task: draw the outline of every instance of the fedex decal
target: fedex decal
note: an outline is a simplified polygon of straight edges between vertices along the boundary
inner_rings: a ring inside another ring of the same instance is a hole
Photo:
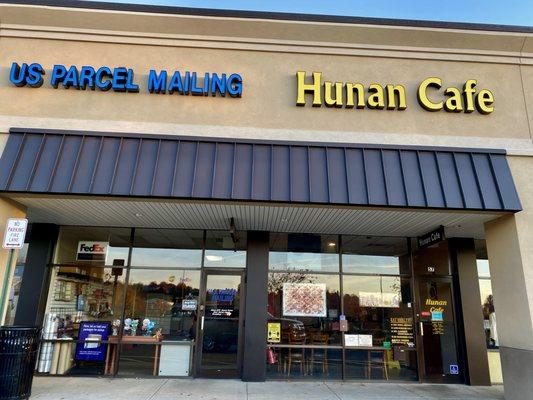
[[[83,241],[79,241],[77,249],[77,255],[76,259],[80,261],[105,261],[106,256],[109,243],[107,242]]]

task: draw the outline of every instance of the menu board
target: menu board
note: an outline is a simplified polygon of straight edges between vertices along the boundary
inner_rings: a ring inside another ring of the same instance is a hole
[[[444,335],[444,323],[441,321],[432,321],[431,323],[433,336],[434,335]]]
[[[402,317],[390,317],[391,335],[391,343],[393,344],[410,346],[414,343],[413,324],[413,318],[409,317],[404,318]]]

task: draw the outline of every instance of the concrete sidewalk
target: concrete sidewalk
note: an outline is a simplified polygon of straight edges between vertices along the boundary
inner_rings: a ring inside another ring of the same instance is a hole
[[[403,400],[428,399],[497,400],[504,399],[503,386],[483,387],[474,387],[459,385],[438,385],[420,384],[334,382],[273,381],[262,383],[247,383],[237,380],[174,379],[76,378],[67,377],[61,378],[35,377],[31,399],[48,400],[167,400],[177,399],[204,400],[350,400],[388,399]]]

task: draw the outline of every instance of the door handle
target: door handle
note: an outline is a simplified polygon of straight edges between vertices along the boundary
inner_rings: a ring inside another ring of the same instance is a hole
[[[423,323],[421,320],[420,325],[420,335],[423,336],[424,336],[424,330]]]
[[[204,316],[202,316],[201,319],[201,329],[203,332],[204,326]]]

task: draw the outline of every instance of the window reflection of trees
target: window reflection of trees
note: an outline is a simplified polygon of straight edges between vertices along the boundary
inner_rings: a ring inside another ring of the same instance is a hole
[[[305,271],[295,271],[293,272],[277,273],[273,273],[269,274],[268,285],[268,289],[269,293],[277,293],[281,291],[285,283],[316,283],[316,277],[312,275],[306,274]]]

